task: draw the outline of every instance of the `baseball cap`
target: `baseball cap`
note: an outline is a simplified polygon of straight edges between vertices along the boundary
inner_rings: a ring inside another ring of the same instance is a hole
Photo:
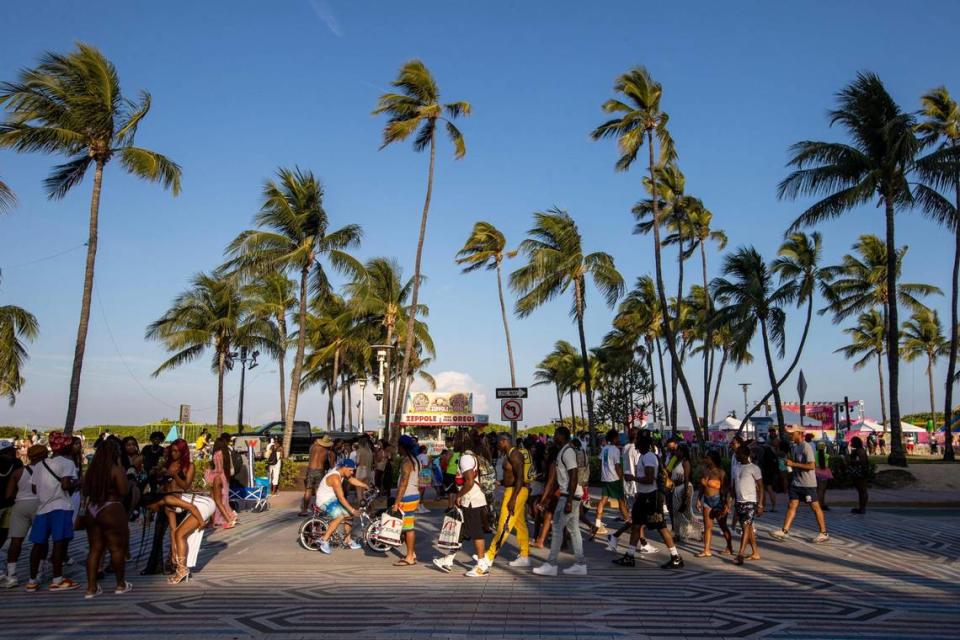
[[[356,469],[357,465],[355,461],[351,459],[347,458],[338,463],[337,466],[339,468],[343,468]]]
[[[48,434],[48,443],[50,448],[54,453],[72,444],[72,436],[62,433],[64,432],[55,431]]]
[[[416,447],[417,443],[413,437],[409,435],[402,435],[399,439],[398,444],[411,451]]]

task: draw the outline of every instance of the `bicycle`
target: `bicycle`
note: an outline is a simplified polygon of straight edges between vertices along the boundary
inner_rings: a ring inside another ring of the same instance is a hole
[[[384,510],[371,514],[370,509],[379,494],[378,489],[369,489],[364,494],[357,508],[358,514],[354,519],[356,521],[351,531],[355,532],[352,537],[372,551],[379,553],[385,553],[393,547],[378,540],[381,525],[380,516]],[[319,552],[321,540],[328,530],[331,520],[313,504],[313,514],[301,524],[298,534],[299,543],[305,549]],[[332,534],[329,541],[333,547],[347,548],[346,539],[342,528],[338,526],[336,531]]]

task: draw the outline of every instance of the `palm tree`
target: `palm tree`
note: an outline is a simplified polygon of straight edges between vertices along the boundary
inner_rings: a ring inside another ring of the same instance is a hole
[[[330,232],[328,216],[323,207],[323,187],[310,171],[282,168],[277,171],[276,179],[266,181],[262,190],[263,204],[253,220],[259,229],[247,230],[238,235],[228,246],[225,252],[229,258],[226,267],[252,273],[276,271],[296,273],[299,277],[297,350],[292,369],[284,432],[284,452],[288,457],[300,388],[306,341],[305,331],[308,302],[308,279],[315,293],[329,289],[328,275],[319,260],[324,257],[338,271],[357,274],[363,267],[344,250],[359,245],[363,233],[358,225],[351,224]]]
[[[901,353],[907,362],[911,362],[922,356],[927,356],[927,372],[929,387],[931,417],[935,420],[935,400],[933,376],[935,364],[938,358],[949,351],[949,343],[943,335],[942,327],[938,314],[935,310],[925,308],[914,311],[910,319],[903,324]]]
[[[5,397],[11,406],[15,404],[16,394],[20,392],[24,381],[21,370],[28,357],[25,341],[33,342],[39,334],[39,324],[35,316],[20,307],[10,305],[0,306],[0,397]]]
[[[697,413],[696,403],[682,369],[667,303],[662,270],[660,227],[662,223],[657,183],[655,157],[659,155],[659,165],[665,165],[676,158],[674,145],[667,129],[668,115],[660,109],[662,86],[652,78],[646,68],[637,66],[620,76],[614,86],[614,91],[622,95],[623,99],[610,99],[602,105],[603,110],[615,116],[595,129],[591,135],[594,140],[613,137],[617,139],[620,154],[615,170],[626,171],[631,166],[645,143],[648,149],[648,169],[653,217],[653,226],[656,288],[660,306],[664,315],[665,335],[672,366],[677,373],[698,439],[705,441]],[[654,150],[654,136],[658,139],[659,153]]]
[[[954,237],[954,256],[951,279],[951,303],[949,348],[944,401],[944,415],[946,424],[952,423],[953,407],[953,382],[957,371],[958,337],[958,303],[960,299],[958,284],[960,276],[960,177],[958,155],[960,151],[960,106],[951,96],[946,88],[941,86],[922,96],[921,100],[924,119],[917,128],[925,144],[936,145],[938,149],[919,161],[921,175],[947,186],[953,186],[955,200],[952,204],[927,185],[918,186],[921,197],[928,196],[941,206],[932,208],[941,212],[941,217],[934,216],[940,224],[952,230]],[[955,456],[952,439],[945,437],[944,460],[953,460]]]
[[[382,149],[395,142],[402,142],[416,132],[413,144],[414,150],[419,152],[429,148],[430,154],[426,194],[421,219],[415,261],[411,299],[411,307],[414,317],[418,309],[422,254],[433,185],[436,149],[436,127],[441,120],[454,147],[455,159],[463,158],[466,152],[463,135],[451,120],[471,114],[471,105],[463,101],[441,104],[440,91],[431,73],[421,61],[416,59],[405,63],[392,83],[400,92],[382,94],[372,114],[388,114],[388,121],[384,128]],[[410,322],[405,338],[398,397],[403,398],[407,376],[402,372],[409,372],[414,348],[414,324]],[[398,403],[395,412],[397,421],[403,411],[402,403]]]
[[[5,211],[14,207],[16,203],[16,197],[13,191],[7,184],[0,180],[0,213]]]
[[[581,235],[574,220],[564,211],[554,208],[546,212],[534,213],[535,224],[528,232],[529,237],[522,242],[519,249],[528,259],[528,263],[511,273],[510,286],[520,297],[516,304],[516,313],[521,318],[529,316],[533,311],[550,300],[569,291],[573,294],[572,315],[576,318],[580,341],[581,363],[584,368],[584,389],[586,394],[588,421],[592,446],[596,444],[591,380],[583,321],[586,304],[586,277],[590,277],[610,308],[623,294],[624,280],[615,267],[613,256],[602,252],[584,253]]]
[[[273,321],[277,328],[279,336],[278,364],[279,374],[279,397],[280,419],[285,422],[286,407],[285,359],[289,338],[287,319],[288,315],[297,305],[295,290],[296,283],[282,271],[269,271],[255,277],[254,281],[246,286],[244,295],[251,300],[251,312],[256,316]]]
[[[211,368],[218,376],[217,409],[217,433],[223,431],[223,384],[225,372],[233,367],[231,352],[238,347],[256,348],[275,353],[278,348],[278,335],[272,323],[252,313],[252,302],[244,297],[237,279],[200,273],[194,278],[189,289],[176,298],[167,312],[159,319],[148,325],[145,338],[161,341],[169,352],[176,352],[151,374],[155,377],[166,371],[190,362],[201,356],[209,349],[213,351]]]
[[[514,360],[502,284],[501,266],[504,258],[512,258],[517,255],[517,251],[507,251],[505,237],[496,227],[487,222],[480,221],[475,224],[471,233],[464,245],[457,255],[456,262],[461,265],[466,265],[463,269],[464,274],[482,268],[496,271],[498,294],[506,342],[510,374],[511,386],[516,387],[516,380]],[[513,434],[516,438],[516,423],[512,422]]]
[[[664,412],[668,408],[662,352],[660,345],[660,339],[663,327],[653,280],[648,276],[641,276],[636,281],[634,288],[628,292],[618,308],[612,324],[615,332],[619,333],[621,342],[637,345],[643,342],[643,354],[646,358],[651,384],[651,404],[655,406],[656,386],[656,378],[653,365],[653,354],[656,349],[658,356]]]
[[[883,358],[886,346],[886,331],[884,317],[878,309],[872,309],[859,315],[856,326],[845,328],[843,332],[850,336],[851,342],[847,346],[837,349],[834,353],[842,353],[846,359],[858,358],[853,365],[854,370],[862,369],[872,357],[876,356],[878,372],[881,412],[884,429],[886,431],[887,419],[883,370]]]
[[[720,323],[732,325],[741,340],[748,342],[759,331],[762,341],[768,376],[774,399],[781,438],[786,436],[783,410],[779,390],[780,383],[774,371],[771,341],[779,358],[783,357],[785,349],[785,326],[786,314],[782,306],[793,302],[797,298],[799,286],[796,281],[790,280],[775,285],[772,271],[754,247],[743,247],[725,257],[722,271],[725,277],[716,278],[711,285],[715,298],[728,305],[717,311],[716,317]]]
[[[829,300],[834,293],[829,282],[828,269],[820,266],[822,250],[822,236],[817,232],[807,235],[801,232],[795,232],[788,235],[778,252],[778,257],[772,264],[772,272],[779,275],[781,283],[794,282],[797,287],[797,306],[806,305],[806,316],[803,331],[794,357],[783,376],[778,381],[778,388],[783,385],[797,367],[804,349],[812,321],[814,304],[814,295],[817,289]],[[751,416],[766,403],[774,392],[772,388],[763,397],[743,418],[740,429],[742,430]]]
[[[563,419],[562,398],[565,393],[562,383],[561,371],[560,364],[550,354],[536,366],[533,376],[534,381],[533,386],[553,385],[555,391],[558,408],[558,418],[562,424]]]
[[[116,156],[125,171],[146,180],[160,183],[177,195],[180,189],[181,170],[179,166],[161,154],[134,145],[136,131],[152,106],[150,94],[142,90],[137,103],[123,97],[116,69],[95,47],[80,43],[74,52],[65,55],[49,52],[42,55],[36,68],[22,70],[17,81],[0,83],[0,104],[8,110],[7,120],[0,126],[0,147],[8,147],[20,152],[60,153],[69,157],[65,163],[55,166],[44,184],[50,199],[60,199],[82,181],[90,167],[94,168],[83,291],[64,431],[72,434],[76,417],[82,368],[88,327],[98,239],[99,211],[104,167]]]
[[[796,169],[779,184],[778,197],[795,198],[801,195],[825,195],[823,199],[813,204],[794,221],[790,230],[817,224],[879,201],[884,207],[886,246],[896,248],[895,215],[897,209],[911,206],[914,200],[909,179],[922,144],[915,133],[915,116],[903,112],[886,90],[879,77],[871,73],[860,73],[852,83],[839,92],[837,108],[830,112],[830,124],[840,124],[849,136],[851,144],[810,141],[799,142],[791,147],[792,157],[788,164]],[[899,395],[898,304],[892,297],[887,310],[887,351],[892,429],[890,464],[906,466],[900,423]],[[887,254],[887,291],[896,290],[896,256],[892,251]]]

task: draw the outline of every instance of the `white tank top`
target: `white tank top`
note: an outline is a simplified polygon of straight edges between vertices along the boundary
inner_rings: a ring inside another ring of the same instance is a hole
[[[321,481],[316,494],[316,505],[324,505],[329,502],[337,500],[336,495],[332,487],[327,482],[328,478],[339,473],[336,469],[334,469],[327,472]]]
[[[15,502],[21,502],[38,499],[37,495],[33,493],[31,485],[32,485],[32,472],[36,472],[31,466],[25,466],[18,482],[18,489],[15,498]]]

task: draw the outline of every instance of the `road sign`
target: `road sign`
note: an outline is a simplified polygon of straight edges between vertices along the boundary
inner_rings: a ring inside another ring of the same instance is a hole
[[[191,417],[191,405],[187,404],[181,404],[179,414],[179,422],[181,426],[185,424],[190,423]]]
[[[508,421],[514,422],[523,420],[523,404],[521,399],[503,399],[501,405],[501,420]]]
[[[512,387],[508,388],[496,388],[496,398],[500,399],[511,398],[528,398],[528,389],[525,387]]]

